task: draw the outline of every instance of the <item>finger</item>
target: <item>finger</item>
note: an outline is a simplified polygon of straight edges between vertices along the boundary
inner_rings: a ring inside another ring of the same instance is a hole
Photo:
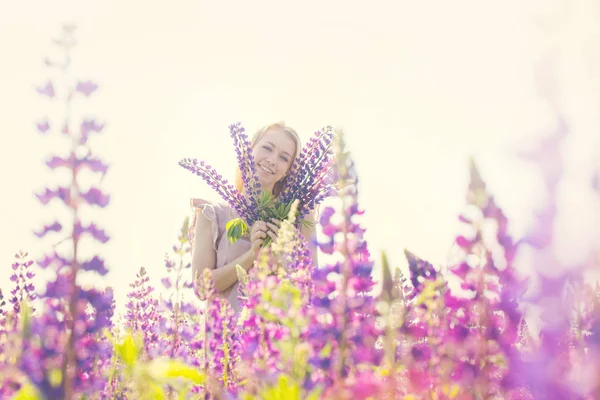
[[[275,218],[271,218],[271,222],[272,221],[278,226],[280,226],[281,222],[282,221]]]
[[[276,225],[271,223],[267,223],[268,227],[275,232],[278,232],[279,228],[280,227]]]
[[[254,241],[261,238],[266,238],[266,235],[264,231],[257,231],[253,236],[252,234],[253,241]]]
[[[270,231],[268,231],[267,234],[271,237],[273,241],[276,241],[277,237],[277,236],[274,232]]]

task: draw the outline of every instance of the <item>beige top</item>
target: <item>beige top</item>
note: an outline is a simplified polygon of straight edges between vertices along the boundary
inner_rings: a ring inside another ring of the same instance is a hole
[[[201,210],[202,214],[212,222],[212,228],[213,248],[216,252],[216,264],[215,268],[220,268],[234,260],[250,249],[251,245],[248,233],[234,243],[230,243],[226,235],[226,231],[225,226],[229,220],[240,217],[236,211],[226,203],[213,203],[200,199],[191,199],[190,203],[194,211],[194,215],[189,232],[189,238],[193,248],[196,218],[196,211]],[[240,308],[237,297],[238,293],[238,281],[230,287],[216,295],[228,300],[234,310],[235,314],[239,314]]]

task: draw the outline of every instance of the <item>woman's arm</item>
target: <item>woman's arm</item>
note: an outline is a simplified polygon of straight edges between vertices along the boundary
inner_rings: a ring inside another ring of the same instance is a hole
[[[254,261],[254,257],[251,251],[247,251],[231,262],[219,268],[216,268],[216,252],[213,248],[212,226],[212,222],[202,214],[201,210],[197,210],[196,213],[195,239],[192,251],[192,270],[194,283],[197,283],[197,278],[202,274],[205,269],[211,270],[215,288],[218,292],[222,292],[230,287],[238,280],[236,266],[238,264],[248,271],[252,266]]]

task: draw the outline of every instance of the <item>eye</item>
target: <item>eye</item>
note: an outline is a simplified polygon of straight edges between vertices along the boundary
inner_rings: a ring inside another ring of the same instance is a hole
[[[271,151],[271,148],[269,146],[265,145],[263,146],[262,147],[266,150]]]
[[[288,162],[288,158],[284,156],[279,157],[283,160],[283,161]]]

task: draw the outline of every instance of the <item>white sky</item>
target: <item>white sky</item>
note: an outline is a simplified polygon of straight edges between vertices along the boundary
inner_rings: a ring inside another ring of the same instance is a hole
[[[66,176],[49,172],[43,163],[52,155],[65,155],[69,144],[60,134],[39,137],[34,123],[47,115],[56,124],[62,114],[58,103],[36,95],[35,89],[54,74],[43,65],[43,57],[56,53],[50,39],[58,35],[62,22],[78,24],[72,79],[94,80],[101,86],[91,99],[75,105],[75,117],[92,116],[107,123],[105,133],[90,140],[93,148],[111,167],[100,187],[111,194],[111,203],[105,210],[85,212],[112,237],[108,245],[83,245],[89,255],[97,249],[104,257],[111,271],[104,283],[114,286],[120,307],[139,267],[144,265],[155,282],[164,275],[163,256],[174,243],[191,197],[219,199],[203,181],[176,164],[183,156],[203,159],[231,178],[236,161],[226,126],[240,120],[250,133],[266,123],[283,120],[298,130],[305,142],[312,132],[329,123],[344,128],[361,177],[361,203],[371,251],[377,261],[383,248],[394,265],[405,266],[404,247],[438,265],[445,262],[457,227],[456,216],[464,204],[469,154],[474,156],[487,183],[512,221],[513,233],[522,234],[529,223],[533,208],[540,205],[542,188],[532,167],[513,156],[517,149],[526,147],[554,126],[553,116],[535,84],[542,60],[552,60],[557,92],[573,132],[563,150],[568,164],[566,180],[562,188],[558,251],[565,261],[582,259],[600,231],[599,204],[587,187],[591,169],[599,160],[600,50],[599,7],[594,0],[563,1],[371,1],[311,0],[298,3],[259,0],[230,2],[175,0],[170,2],[76,1],[41,1],[0,2],[0,167],[3,193],[0,210],[0,266],[0,287],[9,290],[9,269],[16,250],[27,249],[37,261],[56,239],[36,240],[31,230],[68,215],[57,202],[51,208],[40,205],[33,193],[66,182]],[[95,176],[83,184],[97,183]]]

